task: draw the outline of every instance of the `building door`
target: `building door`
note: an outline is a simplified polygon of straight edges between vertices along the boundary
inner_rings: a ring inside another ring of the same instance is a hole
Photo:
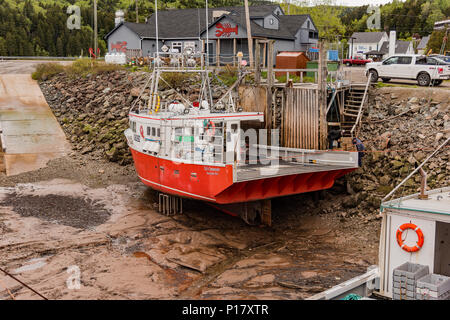
[[[208,47],[206,47],[206,41],[205,43],[204,50],[205,54],[209,54],[208,60],[209,64],[213,64],[214,62],[214,48],[213,43],[208,43]]]

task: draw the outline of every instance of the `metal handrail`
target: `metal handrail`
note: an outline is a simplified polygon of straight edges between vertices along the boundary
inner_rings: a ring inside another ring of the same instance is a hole
[[[358,113],[358,115],[354,125],[351,130],[351,136],[353,137],[354,132],[356,129],[356,128],[361,120],[362,110],[366,99],[369,86],[369,85],[371,81],[371,77],[369,75],[368,80],[365,89],[365,90]]]

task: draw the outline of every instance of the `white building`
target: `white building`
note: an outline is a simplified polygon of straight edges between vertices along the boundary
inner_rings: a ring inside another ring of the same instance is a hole
[[[348,57],[349,58],[365,55],[363,54],[370,51],[379,51],[381,48],[384,42],[389,41],[388,33],[384,32],[354,32],[348,42],[349,46]]]

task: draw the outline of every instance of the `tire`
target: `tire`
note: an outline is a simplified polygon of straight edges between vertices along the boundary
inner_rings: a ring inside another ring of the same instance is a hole
[[[417,77],[417,79],[419,86],[429,86],[431,81],[431,78],[429,74],[425,72],[421,72]]]
[[[389,82],[391,79],[389,78],[382,78],[382,81],[385,83]]]
[[[442,84],[443,82],[443,80],[434,80],[433,82],[433,86],[438,86]]]
[[[352,65],[352,63],[348,62],[346,62],[346,66],[348,67],[351,67]]]
[[[376,70],[372,69],[369,71],[369,75],[371,78],[371,82],[374,83],[378,82],[378,77],[379,79],[378,72]]]

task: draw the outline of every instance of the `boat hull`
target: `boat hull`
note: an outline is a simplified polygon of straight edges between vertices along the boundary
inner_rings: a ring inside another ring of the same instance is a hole
[[[327,189],[332,187],[336,179],[356,169],[352,168],[288,175],[237,182],[233,181],[233,165],[225,165],[219,166],[183,163],[148,155],[130,147],[137,173],[142,182],[154,189],[168,194],[222,204],[227,204],[254,201],[315,191]]]

